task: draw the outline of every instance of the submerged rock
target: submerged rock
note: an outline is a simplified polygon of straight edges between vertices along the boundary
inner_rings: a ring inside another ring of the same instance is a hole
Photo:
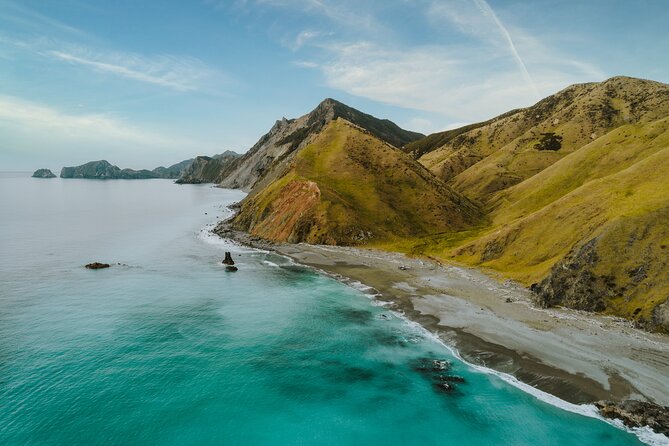
[[[109,268],[111,264],[97,262],[93,262],[86,265],[85,264],[85,268],[90,269],[98,269]]]
[[[637,427],[648,426],[657,433],[669,435],[669,407],[658,405],[653,403],[634,400],[628,400],[623,402],[601,401],[596,402],[595,405],[599,410],[602,416],[611,419],[620,419],[627,427]]]
[[[227,265],[226,267],[226,271],[229,272],[234,272],[238,271],[238,268],[235,266],[231,265]]]
[[[45,169],[39,169],[34,172],[32,176],[34,178],[56,178],[56,175],[49,169],[43,168]]]

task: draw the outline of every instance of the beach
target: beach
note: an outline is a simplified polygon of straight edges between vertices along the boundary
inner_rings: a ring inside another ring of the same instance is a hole
[[[629,322],[618,318],[560,308],[542,309],[532,303],[530,292],[520,285],[471,268],[444,264],[428,259],[410,258],[402,254],[368,249],[300,244],[268,244],[255,238],[229,229],[218,234],[244,244],[271,250],[351,284],[360,286],[377,299],[409,319],[418,323],[453,348],[468,362],[512,375],[522,382],[572,403],[589,403],[604,399],[616,400],[635,399],[646,400],[662,405],[669,405],[669,393],[666,382],[669,371],[669,337],[633,328]]]

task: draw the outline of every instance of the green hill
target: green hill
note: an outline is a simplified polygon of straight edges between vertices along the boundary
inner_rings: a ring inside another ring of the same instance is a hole
[[[356,244],[398,240],[426,235],[436,231],[459,231],[480,223],[483,217],[478,208],[465,198],[456,193],[403,152],[341,117],[330,123],[295,156],[285,170],[267,185],[251,192],[234,221],[235,227],[268,240],[333,244]]]

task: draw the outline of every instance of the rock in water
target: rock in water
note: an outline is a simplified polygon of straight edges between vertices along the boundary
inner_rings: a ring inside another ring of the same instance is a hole
[[[86,265],[85,264],[85,268],[90,269],[98,269],[109,268],[111,264],[97,262],[93,262]]]
[[[234,272],[238,271],[238,268],[235,266],[231,265],[227,265],[226,267],[226,271],[230,272]]]
[[[234,265],[235,263],[231,256],[231,253],[229,252],[225,252],[225,257],[222,263],[226,265]]]
[[[594,404],[599,410],[602,416],[612,419],[620,419],[627,427],[634,427],[649,426],[657,433],[669,435],[669,407],[659,405],[652,403],[633,400],[628,400],[619,403],[608,401],[599,401]]]
[[[35,178],[56,178],[56,175],[49,169],[38,169],[33,173],[32,177]]]

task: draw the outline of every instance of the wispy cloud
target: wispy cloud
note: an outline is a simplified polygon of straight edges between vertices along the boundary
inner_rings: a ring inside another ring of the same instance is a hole
[[[81,54],[55,50],[51,50],[44,53],[54,59],[90,68],[100,72],[107,73],[180,91],[193,91],[199,89],[199,81],[210,74],[210,70],[205,67],[203,63],[196,59],[171,56],[161,56],[149,58],[133,54],[111,53],[94,53],[89,50]]]
[[[2,21],[17,25],[26,30],[36,31],[43,33],[47,30],[55,31],[60,33],[82,37],[88,35],[85,31],[50,17],[48,17],[24,6],[19,3],[7,0],[3,0],[0,10],[0,21]]]
[[[0,162],[12,160],[26,167],[30,166],[28,159],[33,163],[39,158],[39,163],[72,164],[88,161],[92,159],[108,159],[125,167],[156,167],[146,165],[140,160],[153,159],[155,163],[175,162],[197,153],[210,153],[214,144],[182,136],[172,130],[164,131],[137,126],[120,117],[95,113],[78,113],[13,96],[0,95]]]
[[[504,25],[497,15],[487,2],[486,0],[472,0],[480,10],[483,15],[488,17],[492,20],[499,30],[507,44],[523,75],[523,76],[536,94],[537,99],[539,99],[540,95],[535,83],[530,74],[525,63],[521,57],[508,30]]]
[[[513,27],[504,22],[485,0],[426,0],[416,4],[416,13],[421,14],[431,32],[442,35],[443,39],[432,39],[436,44],[428,45],[397,36],[390,42],[372,35],[365,38],[342,39],[338,36],[329,36],[305,42],[304,47],[313,51],[298,52],[300,66],[321,71],[328,86],[351,94],[387,104],[442,114],[457,122],[486,119],[510,109],[530,105],[540,98],[576,82],[601,79],[605,77],[596,67],[584,62],[565,57],[519,27]]]
[[[397,49],[388,49],[384,46],[370,42],[332,43],[319,47],[328,57],[319,62],[300,62],[303,67],[321,70],[328,86],[351,94],[392,105],[438,113],[459,121],[474,121],[488,118],[513,108],[529,105],[536,101],[536,90],[551,93],[593,72],[583,72],[584,67],[547,61],[538,72],[532,86],[519,76],[513,66],[491,70],[491,65],[495,65],[496,51],[480,49],[474,53],[463,48],[448,46],[420,46]]]
[[[8,53],[10,48],[23,54],[28,53],[35,57],[86,69],[102,74],[128,79],[180,92],[200,91],[220,95],[222,88],[229,86],[234,81],[224,73],[213,69],[199,59],[192,57],[167,54],[151,55],[100,49],[59,40],[43,38],[19,39],[0,34],[0,42]],[[4,56],[10,58],[10,54]]]
[[[13,123],[18,130],[27,131],[39,130],[40,133],[49,135],[53,138],[66,138],[81,141],[127,142],[153,145],[171,143],[170,139],[151,132],[144,131],[120,120],[101,114],[75,114],[66,112],[44,105],[12,96],[0,95],[0,122]]]

